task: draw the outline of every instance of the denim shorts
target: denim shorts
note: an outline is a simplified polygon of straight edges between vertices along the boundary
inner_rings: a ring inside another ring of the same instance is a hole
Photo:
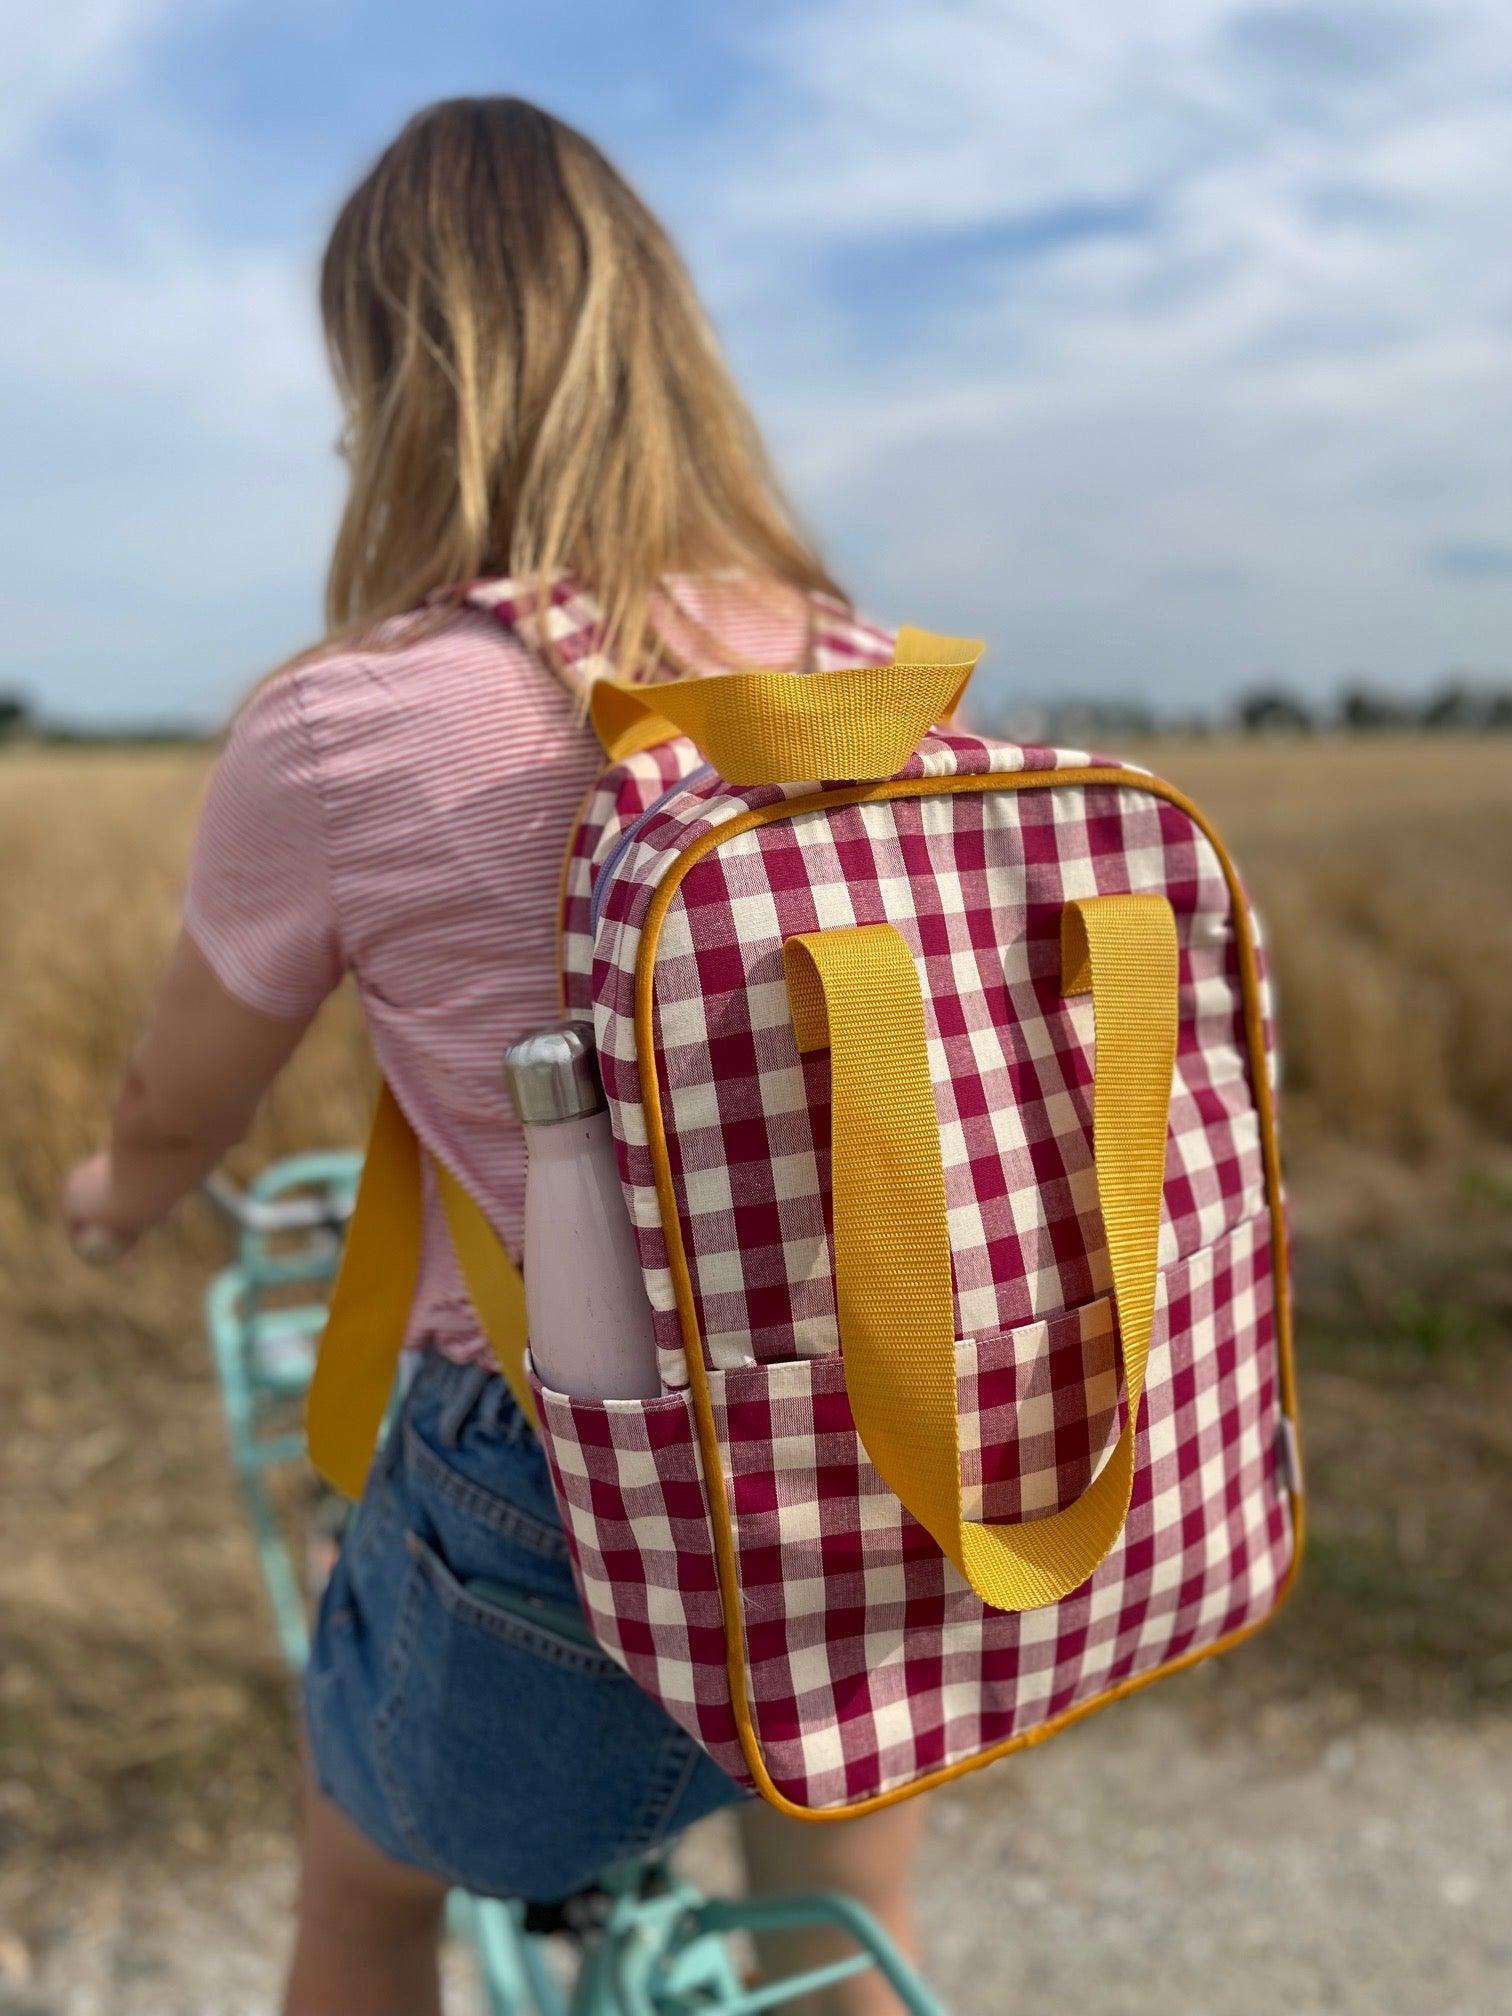
[[[591,1638],[575,1593],[543,1452],[500,1376],[428,1355],[417,1374],[350,1527],[320,1610],[306,1683],[306,1712],[315,1773],[322,1790],[370,1840],[393,1857],[475,1893],[554,1901],[582,1887],[613,1861],[650,1849],[694,1820],[745,1795]]]

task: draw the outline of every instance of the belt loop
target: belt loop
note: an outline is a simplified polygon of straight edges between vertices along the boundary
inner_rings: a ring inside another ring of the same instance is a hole
[[[438,1425],[438,1437],[443,1447],[457,1448],[463,1430],[478,1405],[480,1397],[486,1389],[490,1378],[489,1368],[481,1364],[473,1363],[459,1368],[454,1388],[441,1413]]]
[[[478,1409],[479,1423],[487,1432],[506,1442],[515,1443],[523,1442],[529,1435],[529,1426],[507,1381],[490,1366],[479,1366],[479,1370],[488,1373],[488,1385]]]

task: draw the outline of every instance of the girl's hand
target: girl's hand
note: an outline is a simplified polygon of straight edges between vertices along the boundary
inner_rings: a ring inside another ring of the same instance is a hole
[[[60,1198],[63,1218],[72,1244],[80,1257],[94,1264],[105,1264],[122,1256],[139,1237],[143,1226],[130,1224],[122,1212],[116,1192],[112,1161],[108,1151],[100,1151],[78,1164],[65,1180]]]
[[[98,1263],[118,1258],[194,1189],[245,1131],[259,1097],[297,1046],[308,1022],[271,1017],[250,1009],[227,993],[187,934],[181,934],[164,974],[149,1025],[133,1055],[113,1108],[109,1148],[81,1162],[68,1176],[61,1195],[61,1212],[77,1253]]]

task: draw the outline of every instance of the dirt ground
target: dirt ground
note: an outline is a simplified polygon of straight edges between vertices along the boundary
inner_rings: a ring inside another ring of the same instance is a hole
[[[1259,2016],[1274,2009],[1334,2016],[1503,2016],[1512,2006],[1512,1924],[1505,1906],[1512,1861],[1512,1729],[1506,1725],[1343,1726],[1322,1738],[1313,1717],[1281,1699],[1242,1719],[1216,1671],[1136,1699],[936,1800],[920,1893],[930,1980],[956,2016],[1060,2016],[1076,2008],[1120,2016]],[[293,1876],[285,1848],[265,1840],[181,1872],[122,1866],[60,1903],[54,1935],[33,1955],[0,1945],[0,2012],[7,2016],[259,2016],[274,2008]],[[714,1889],[733,1880],[729,1831],[715,1822],[694,1843],[701,1879]],[[481,2006],[461,1953],[451,1964],[452,2016],[476,2016]]]

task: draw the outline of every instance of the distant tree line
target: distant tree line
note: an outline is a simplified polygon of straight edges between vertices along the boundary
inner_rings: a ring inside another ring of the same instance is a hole
[[[48,721],[38,716],[25,696],[15,691],[0,690],[0,744],[24,743],[30,746],[107,746],[136,747],[193,745],[206,739],[202,732],[183,724],[169,722],[89,727]]]
[[[1385,693],[1364,683],[1347,684],[1332,705],[1311,706],[1291,690],[1281,686],[1257,686],[1242,697],[1236,709],[1237,724],[1248,733],[1306,733],[1323,730],[1369,733],[1408,729],[1451,732],[1512,730],[1512,686],[1492,687],[1456,677],[1448,679],[1424,697],[1414,699]]]
[[[1420,698],[1388,694],[1364,682],[1349,683],[1332,699],[1311,703],[1281,683],[1260,683],[1244,693],[1226,718],[1202,712],[1180,713],[1137,702],[1088,700],[1013,708],[982,724],[989,730],[1020,741],[1048,741],[1074,746],[1138,739],[1159,734],[1205,735],[1234,729],[1256,736],[1339,732],[1369,734],[1397,731],[1475,732],[1512,730],[1512,685],[1492,685],[1454,675]],[[47,722],[37,716],[24,694],[0,689],[0,744],[136,746],[188,745],[206,740],[202,732],[182,724],[155,723],[124,727],[88,728]]]
[[[1512,731],[1512,685],[1487,684],[1454,675],[1426,694],[1415,698],[1387,693],[1362,681],[1347,684],[1333,696],[1311,702],[1280,683],[1255,684],[1225,713],[1161,708],[1152,703],[1094,699],[1009,707],[982,725],[1012,740],[1056,743],[1068,747],[1109,746],[1159,735],[1208,735],[1235,731],[1252,736],[1322,733],[1375,734],[1395,731],[1480,733]]]

